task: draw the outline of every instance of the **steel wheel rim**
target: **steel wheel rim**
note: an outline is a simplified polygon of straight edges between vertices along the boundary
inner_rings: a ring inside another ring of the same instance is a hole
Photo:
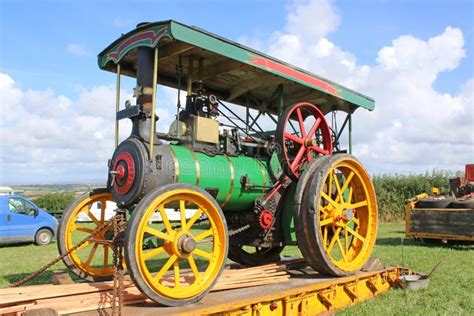
[[[87,197],[79,203],[72,213],[67,222],[67,228],[65,238],[65,244],[68,251],[74,247],[76,241],[73,235],[76,230],[84,233],[77,239],[83,239],[95,229],[105,223],[105,213],[107,201],[113,201],[111,193],[102,193]],[[93,242],[105,239],[105,234],[113,232],[113,228],[111,224],[109,227],[94,237],[92,242],[87,242],[68,256],[76,267],[86,274],[95,277],[102,277],[114,275],[114,269],[111,258],[113,251],[110,245],[105,243]],[[82,225],[79,226],[75,223],[80,213],[84,213],[91,219],[95,226],[94,228],[89,228]],[[100,248],[102,248],[104,258],[102,268],[91,267],[91,265]],[[101,202],[101,215],[97,219],[90,211],[90,206],[97,202]],[[79,254],[80,251],[90,248],[89,254],[84,261]]]
[[[329,127],[323,113],[313,104],[305,102],[297,103],[287,114],[283,128],[282,143],[282,148],[285,168],[294,179],[298,179],[301,173],[302,166],[313,161],[317,155],[332,155],[332,141]],[[298,148],[296,156],[292,159],[289,154],[288,141]],[[296,114],[297,122],[297,127],[292,123],[290,118]],[[310,113],[303,117],[303,110]],[[290,126],[294,133],[288,132]],[[306,128],[307,122],[312,127]],[[314,119],[314,122],[308,122],[308,120]]]
[[[152,202],[146,209],[138,225],[135,244],[135,253],[139,271],[144,281],[156,292],[168,298],[175,299],[184,299],[191,298],[205,291],[215,280],[219,275],[226,256],[226,231],[225,224],[220,217],[218,208],[201,193],[187,189],[177,189],[161,195]],[[186,253],[179,249],[179,242],[185,234],[189,236],[198,243],[212,238],[212,252],[204,251],[198,246],[190,252]],[[180,225],[179,230],[172,227],[170,223],[164,206],[179,200]],[[190,230],[202,214],[206,215],[209,221],[210,228],[198,235],[191,234]],[[156,271],[151,271],[145,262],[157,255],[168,254],[165,264]],[[147,251],[144,250],[144,242],[145,232],[163,240],[163,245]],[[166,232],[159,231],[150,227],[148,222],[157,211],[161,216]],[[186,207],[191,203],[199,207],[188,221],[185,217]],[[196,262],[196,257],[203,258],[209,262],[204,271],[200,271]],[[181,260],[187,260],[191,271],[184,271],[178,266]],[[186,282],[191,282],[187,285],[183,286]]]
[[[364,168],[354,160],[342,160],[331,166],[323,181],[324,185],[317,203],[319,235],[326,255],[337,268],[347,272],[355,271],[361,268],[369,257],[375,243],[377,222],[377,210],[375,193],[369,177]]]

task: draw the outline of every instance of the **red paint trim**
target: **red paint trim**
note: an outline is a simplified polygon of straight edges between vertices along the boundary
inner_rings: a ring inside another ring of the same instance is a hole
[[[325,91],[330,94],[338,96],[339,92],[337,89],[326,82],[297,70],[266,58],[250,54],[249,55],[252,59],[251,61],[247,61],[248,64],[267,69],[272,72],[276,72],[280,74],[285,75],[294,79],[299,80],[321,89]]]
[[[135,178],[135,166],[133,158],[130,153],[126,152],[122,152],[116,157],[113,169],[115,171],[117,171],[117,179],[122,180],[126,176],[125,182],[121,185],[119,185],[118,180],[114,181],[114,185],[113,186],[115,191],[120,194],[123,195],[129,192],[133,185]]]
[[[166,31],[166,27],[163,27],[157,32],[152,31],[152,30],[139,33],[131,37],[119,45],[115,50],[108,53],[107,55],[110,59],[114,59],[116,60],[120,57],[121,53],[131,46],[137,42],[148,39],[150,40],[152,45],[156,42],[161,35]]]

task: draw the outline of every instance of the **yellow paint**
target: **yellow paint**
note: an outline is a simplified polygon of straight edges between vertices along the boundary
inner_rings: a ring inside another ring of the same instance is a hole
[[[218,277],[226,257],[227,242],[225,225],[216,206],[202,194],[192,189],[175,189],[158,196],[147,208],[138,225],[137,235],[135,239],[136,245],[135,257],[139,267],[140,276],[154,292],[162,296],[172,299],[184,299],[191,298],[207,290]],[[199,245],[190,253],[181,252],[178,243],[185,234],[191,236],[197,243],[204,239],[212,238],[212,248],[211,252],[201,249]],[[178,205],[181,216],[181,226],[174,228],[170,225],[166,214],[165,205]],[[193,236],[189,229],[196,223],[200,216],[205,214],[209,220],[210,229]],[[157,254],[167,254],[167,258],[163,264],[156,273],[149,270],[146,261]],[[150,252],[145,252],[142,244],[146,234],[152,235],[162,241],[163,246],[156,248]],[[188,285],[181,285],[179,280],[184,276],[177,263],[180,259],[188,261],[191,268],[192,275],[188,272],[187,280],[191,283]],[[158,210],[161,215],[167,232],[156,230],[149,226],[152,217]],[[187,222],[184,214],[188,205],[195,205],[199,207],[191,218]],[[195,258],[208,261],[205,271],[198,271]],[[166,273],[171,267],[174,274],[165,276],[173,285],[161,283]]]
[[[320,229],[319,233],[324,245],[326,255],[335,266],[346,272],[358,271],[368,259],[375,244],[377,228],[377,205],[375,191],[367,173],[359,162],[351,158],[346,158],[335,162],[331,167],[324,180],[326,191],[322,190],[318,209]],[[340,236],[343,236],[343,243]]]
[[[228,302],[208,307],[197,308],[185,313],[179,315],[201,315],[216,314],[229,316],[246,315],[251,316],[282,315],[289,316],[312,315],[332,313],[346,307],[374,297],[386,292],[392,287],[396,287],[402,270],[405,275],[412,274],[411,270],[395,267],[391,267],[379,271],[363,273],[349,277],[335,278],[327,282],[315,283],[299,287],[292,288],[276,293],[263,295],[259,295],[236,301],[232,299]]]
[[[102,193],[98,194],[90,195],[83,199],[71,213],[70,217],[62,219],[67,221],[67,230],[65,238],[66,249],[68,250],[72,249],[75,245],[73,238],[75,232],[78,231],[89,233],[100,225],[105,224],[105,207],[107,201],[113,201],[112,195],[109,193]],[[112,248],[108,245],[95,241],[105,240],[105,233],[114,229],[111,224],[107,229],[98,234],[92,240],[69,255],[70,259],[76,267],[86,274],[95,277],[113,276],[114,270],[112,263],[108,259],[108,254],[112,252]],[[92,222],[95,227],[92,228],[83,226],[80,222],[76,223],[76,221],[80,213],[84,213],[91,218]],[[99,201],[102,204],[101,215],[98,219],[89,211],[91,206]],[[98,265],[94,262],[93,267],[89,266],[99,251],[103,251],[104,257],[103,265]],[[81,258],[78,253],[88,246],[89,255],[85,258]],[[81,234],[81,239],[86,237],[86,234]]]

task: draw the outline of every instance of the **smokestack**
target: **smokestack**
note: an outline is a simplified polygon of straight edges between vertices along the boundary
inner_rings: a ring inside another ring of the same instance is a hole
[[[137,88],[139,88],[137,102],[140,107],[147,112],[151,110],[152,104],[153,80],[153,74],[154,52],[153,48],[145,47],[137,47]]]

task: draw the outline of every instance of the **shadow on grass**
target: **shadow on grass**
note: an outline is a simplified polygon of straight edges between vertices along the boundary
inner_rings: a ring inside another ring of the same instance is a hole
[[[31,280],[30,280],[23,285],[30,285],[47,284],[51,283],[52,277],[52,271],[45,271],[36,277]],[[19,281],[31,273],[18,273],[16,274],[3,275],[2,278],[8,281],[9,285]]]
[[[403,242],[403,246],[415,246],[431,248],[441,248],[459,250],[474,250],[474,242],[458,241],[448,241],[448,243],[443,243],[439,240],[429,239],[424,241],[422,240],[416,240],[412,238],[406,238]],[[401,243],[401,239],[397,237],[389,237],[385,238],[378,238],[375,245],[386,246],[393,246],[400,247]]]
[[[52,241],[50,244],[46,245],[37,245],[33,242],[31,241],[27,241],[25,242],[9,243],[0,245],[0,249],[4,248],[23,247],[27,247],[33,245],[39,247],[51,245],[56,243],[56,241]]]

